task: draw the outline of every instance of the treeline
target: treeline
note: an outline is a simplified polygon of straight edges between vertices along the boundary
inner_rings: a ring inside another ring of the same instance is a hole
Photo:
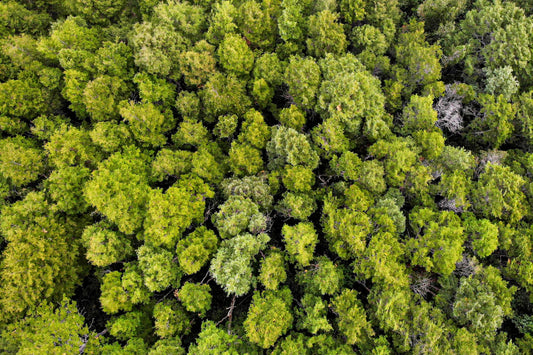
[[[8,354],[386,354],[533,354],[533,8],[529,1],[451,0],[183,0],[8,0],[0,2],[0,352]]]

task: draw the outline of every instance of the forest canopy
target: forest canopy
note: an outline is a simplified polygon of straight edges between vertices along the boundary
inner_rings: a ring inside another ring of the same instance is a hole
[[[533,354],[533,4],[524,0],[31,0],[0,1],[0,353],[13,354],[423,354]]]

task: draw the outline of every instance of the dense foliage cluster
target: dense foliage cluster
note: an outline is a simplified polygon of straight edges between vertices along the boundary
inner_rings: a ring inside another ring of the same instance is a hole
[[[533,354],[533,10],[529,0],[3,0],[0,9],[0,353],[39,354],[397,354]]]

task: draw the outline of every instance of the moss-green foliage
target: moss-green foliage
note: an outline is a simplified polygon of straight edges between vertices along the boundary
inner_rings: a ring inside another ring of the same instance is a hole
[[[0,0],[0,353],[166,354],[527,354],[532,352],[533,276],[533,24],[533,8],[528,0],[219,0]]]
[[[198,313],[201,317],[205,316],[205,312],[209,310],[211,306],[212,297],[210,292],[211,288],[207,285],[197,284],[186,282],[179,291],[176,295],[188,311]]]
[[[244,325],[248,339],[263,348],[268,348],[272,346],[280,336],[286,333],[292,324],[293,318],[291,311],[292,296],[289,289],[285,288],[279,291],[265,291],[261,293],[257,292],[254,293],[253,302],[248,312]]]

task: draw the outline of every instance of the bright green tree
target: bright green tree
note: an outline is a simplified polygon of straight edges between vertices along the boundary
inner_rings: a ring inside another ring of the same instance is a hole
[[[280,336],[284,335],[290,328],[292,324],[293,318],[291,311],[292,296],[289,288],[285,288],[279,291],[274,291],[254,292],[253,301],[249,309],[247,317],[244,322],[244,326],[248,339],[254,343],[265,349],[270,348]]]

